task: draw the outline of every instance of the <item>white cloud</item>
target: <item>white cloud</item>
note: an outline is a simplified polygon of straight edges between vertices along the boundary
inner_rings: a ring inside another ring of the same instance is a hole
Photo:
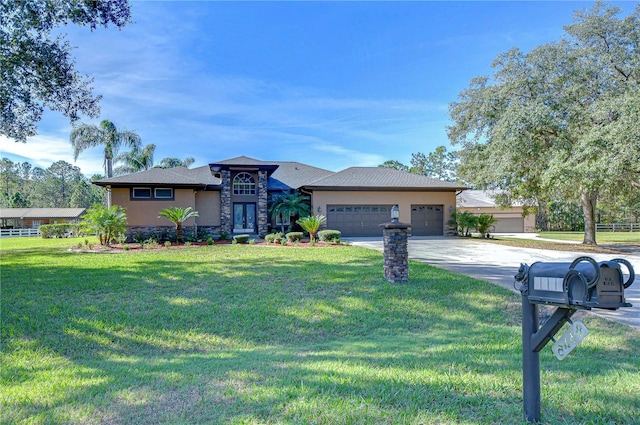
[[[77,161],[73,161],[73,150],[68,139],[47,135],[38,135],[33,137],[29,137],[26,143],[18,143],[11,140],[4,136],[0,136],[0,152],[3,157],[16,156],[23,158],[35,166],[45,169],[51,166],[54,162],[61,161],[65,161],[80,168],[85,175],[104,174],[103,163],[103,149],[97,148],[86,151],[81,154]]]
[[[352,166],[373,167],[377,166],[387,160],[382,155],[367,153],[330,144],[325,144],[327,145],[314,146],[314,149],[324,152],[335,154],[342,158],[342,160],[337,162],[345,162]]]

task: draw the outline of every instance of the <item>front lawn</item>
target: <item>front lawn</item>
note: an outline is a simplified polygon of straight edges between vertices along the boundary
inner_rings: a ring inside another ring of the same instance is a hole
[[[42,424],[95,423],[114,424],[336,424],[520,423],[522,418],[520,297],[495,285],[411,262],[410,284],[390,284],[382,278],[382,255],[376,251],[346,246],[304,248],[271,246],[227,245],[114,253],[67,252],[78,240],[11,240],[0,241],[1,281],[0,423]],[[640,334],[638,330],[585,315],[590,334],[568,358],[559,363],[548,346],[542,353],[542,420],[549,423],[636,424],[640,407]]]
[[[617,243],[630,243],[640,246],[640,232],[596,232],[596,240],[598,244]],[[543,238],[559,240],[575,241],[582,242],[584,238],[584,232],[540,232],[540,237]]]

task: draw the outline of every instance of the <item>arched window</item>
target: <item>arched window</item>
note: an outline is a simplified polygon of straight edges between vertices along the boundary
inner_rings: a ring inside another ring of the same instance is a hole
[[[236,175],[233,181],[233,195],[256,195],[256,185],[254,180],[250,173],[243,172]]]

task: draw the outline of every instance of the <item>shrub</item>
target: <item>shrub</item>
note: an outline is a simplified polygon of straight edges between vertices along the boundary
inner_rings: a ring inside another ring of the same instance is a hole
[[[475,226],[476,229],[480,234],[482,238],[489,238],[489,230],[493,224],[497,222],[493,215],[489,214],[483,214],[476,217],[476,221]]]
[[[303,235],[303,233],[301,232],[290,232],[286,234],[286,239],[290,242],[298,242],[302,239]]]
[[[228,240],[230,239],[230,235],[229,234],[225,232],[221,232],[220,235],[220,239],[223,240]]]
[[[183,242],[183,223],[193,217],[198,217],[199,213],[195,211],[190,207],[183,208],[173,206],[175,207],[165,208],[159,212],[158,218],[163,217],[175,224],[176,230],[176,239],[178,243]]]
[[[39,230],[43,239],[52,238],[61,238],[65,237],[69,233],[73,233],[74,228],[72,224],[64,223],[59,224],[54,224],[40,225]]]
[[[206,241],[207,245],[213,245],[214,242],[212,237],[208,237]]]
[[[326,229],[324,230],[319,231],[317,235],[319,240],[326,242],[340,242],[341,232],[337,230]]]
[[[250,241],[249,239],[249,243],[250,245],[254,245],[256,244],[256,240],[255,239],[251,239]]]
[[[309,232],[310,238],[312,241],[315,240],[318,231],[322,225],[326,222],[326,217],[322,215],[317,215],[301,218],[297,222],[305,231]]]
[[[123,250],[127,251],[131,248],[130,247],[129,245],[123,245]]]
[[[165,247],[168,248],[171,246],[171,242],[170,241],[166,241],[164,244]]]
[[[126,233],[127,218],[125,209],[117,205],[107,208],[99,204],[95,204],[93,208],[87,210],[83,218],[83,226],[93,232],[97,235],[101,245],[108,245],[120,235]]]
[[[280,244],[283,246],[286,246],[287,244],[287,239],[284,237],[283,236],[280,240]]]
[[[276,232],[278,233],[274,233],[268,234],[264,237],[265,241],[267,244],[272,243],[274,243],[282,238],[282,233],[280,232]]]
[[[234,235],[233,239],[236,243],[240,243],[243,244],[247,243],[251,235],[245,234]]]

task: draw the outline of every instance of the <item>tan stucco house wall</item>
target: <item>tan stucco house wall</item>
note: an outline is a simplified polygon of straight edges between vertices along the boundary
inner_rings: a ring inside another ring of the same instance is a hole
[[[455,208],[456,197],[454,192],[416,192],[394,191],[322,191],[314,190],[312,198],[312,208],[315,213],[322,214],[327,211],[327,205],[340,204],[359,204],[363,205],[374,204],[379,204],[398,205],[400,214],[399,221],[407,223],[411,223],[411,209],[412,205],[443,205],[444,209],[444,219],[445,223],[450,219],[451,215]],[[319,207],[322,212],[317,212]]]

